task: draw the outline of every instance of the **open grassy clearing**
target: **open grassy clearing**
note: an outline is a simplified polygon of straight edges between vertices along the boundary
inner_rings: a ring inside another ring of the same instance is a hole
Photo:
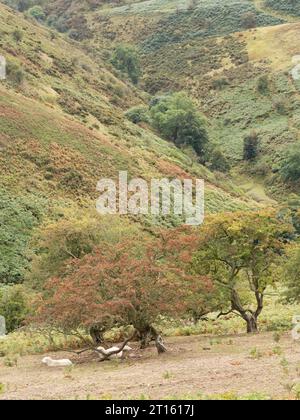
[[[158,358],[156,351],[151,348],[145,351],[135,349],[131,357],[125,361],[100,363],[93,357],[87,356],[79,358],[71,353],[50,353],[53,358],[69,357],[77,364],[71,369],[55,368],[51,369],[41,365],[41,356],[27,356],[19,359],[17,367],[8,367],[1,361],[0,383],[2,384],[3,392],[0,399],[146,399],[188,398],[203,399],[207,398],[236,399],[240,397],[255,399],[283,398],[288,399],[296,399],[299,394],[299,360],[300,350],[299,343],[293,343],[289,334],[284,335],[279,342],[275,342],[272,333],[265,333],[258,336],[189,337],[171,338],[166,341],[170,352]]]

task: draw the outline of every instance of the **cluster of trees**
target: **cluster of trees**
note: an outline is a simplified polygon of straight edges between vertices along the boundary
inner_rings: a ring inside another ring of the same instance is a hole
[[[207,165],[210,169],[223,172],[227,172],[230,168],[229,162],[220,149],[216,147],[210,142],[207,128],[207,122],[205,118],[198,109],[195,103],[182,91],[162,96],[154,97],[150,102],[149,107],[141,106],[135,107],[127,111],[126,115],[129,120],[136,124],[143,122],[151,125],[164,138],[174,143],[177,147],[184,148],[191,148],[197,156],[200,162]]]
[[[194,149],[198,156],[204,156],[209,141],[206,126],[206,121],[197,108],[193,101],[184,94],[179,92],[162,97],[155,98],[150,105],[150,113],[154,127],[161,133],[163,137],[170,139],[177,147],[190,146]]]
[[[151,340],[155,340],[159,351],[163,351],[159,333],[155,327],[160,316],[176,319],[200,319],[213,311],[221,315],[235,313],[244,319],[248,332],[258,332],[258,319],[263,309],[266,289],[277,281],[279,277],[272,275],[276,265],[283,257],[287,241],[293,238],[294,230],[292,224],[269,211],[258,212],[246,212],[210,217],[201,229],[186,227],[151,234],[138,231],[136,227],[128,225],[120,233],[118,224],[107,219],[101,231],[93,229],[102,225],[101,219],[95,219],[92,223],[72,220],[56,222],[44,229],[40,246],[41,251],[34,261],[30,277],[32,286],[38,295],[30,321],[42,326],[60,330],[67,334],[76,334],[83,330],[89,332],[96,345],[102,342],[104,332],[114,327],[133,327],[144,348]]]
[[[67,215],[62,219],[46,225],[38,230],[32,245],[37,253],[31,257],[31,266],[27,273],[25,285],[5,285],[0,286],[0,314],[6,317],[9,331],[19,327],[25,319],[41,327],[56,329],[66,334],[78,334],[86,331],[96,345],[102,342],[104,333],[114,327],[133,328],[143,348],[154,339],[159,351],[164,351],[157,325],[161,317],[181,320],[188,319],[199,320],[211,313],[221,316],[233,313],[244,319],[248,333],[258,332],[258,319],[263,310],[266,290],[280,281],[287,286],[285,296],[286,301],[299,301],[300,255],[298,244],[291,246],[295,237],[299,213],[266,211],[258,212],[243,212],[209,217],[201,228],[182,227],[165,231],[143,232],[137,225],[112,217],[101,218],[90,214]],[[277,275],[279,266],[283,266],[281,275]]]

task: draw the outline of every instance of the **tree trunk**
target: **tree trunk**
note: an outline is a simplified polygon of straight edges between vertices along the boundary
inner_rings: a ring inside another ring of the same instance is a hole
[[[247,324],[247,333],[250,334],[254,334],[259,332],[257,323],[257,319],[253,316],[249,315],[246,320]]]
[[[142,329],[138,329],[138,336],[140,341],[141,347],[139,348],[143,349],[147,348],[149,346],[150,342],[154,340],[154,338],[152,334],[152,330],[150,326],[147,326]]]
[[[103,336],[106,329],[106,328],[98,324],[94,324],[90,329],[90,335],[92,338],[95,345],[99,345],[103,343],[104,341],[104,336]]]
[[[263,295],[256,294],[258,305],[256,312],[252,312],[245,310],[243,306],[239,296],[236,290],[235,291],[233,288],[231,297],[232,309],[233,311],[237,311],[246,322],[247,324],[247,333],[251,334],[253,333],[257,333],[259,332],[258,327],[258,318],[262,310],[263,306]]]
[[[163,340],[159,333],[157,332],[153,326],[148,325],[142,330],[138,330],[139,337],[141,344],[141,349],[144,349],[148,347],[151,342],[151,341],[155,341],[156,347],[159,354],[166,352],[167,350],[163,342]]]

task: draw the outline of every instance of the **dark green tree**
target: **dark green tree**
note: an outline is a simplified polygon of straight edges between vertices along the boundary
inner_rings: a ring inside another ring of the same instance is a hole
[[[137,84],[141,75],[141,71],[140,62],[137,50],[133,46],[127,45],[118,45],[115,50],[111,62],[115,68],[123,72],[127,73],[129,77],[134,84]]]
[[[205,150],[209,140],[206,128],[206,122],[204,118],[197,108],[193,101],[187,97],[183,92],[173,94],[158,99],[151,108],[151,115],[154,126],[164,137],[174,142],[178,147],[183,146],[192,146],[198,156],[204,158]]]
[[[209,166],[211,170],[215,171],[224,172],[224,173],[229,171],[230,169],[230,165],[228,160],[224,154],[220,149],[216,148],[215,148],[210,152],[209,157]]]
[[[252,131],[251,133],[247,135],[244,139],[244,151],[243,156],[244,160],[249,161],[254,160],[258,156],[259,150],[259,139],[258,135],[256,131]]]

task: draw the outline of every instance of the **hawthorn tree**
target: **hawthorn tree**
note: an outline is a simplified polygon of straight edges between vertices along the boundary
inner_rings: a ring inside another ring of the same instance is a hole
[[[215,288],[209,276],[191,272],[191,266],[195,252],[200,248],[201,238],[197,229],[187,226],[181,226],[181,227],[163,232],[161,232],[161,236],[165,252],[168,257],[175,265],[177,272],[185,282],[186,288],[184,294],[184,316],[196,322],[202,319],[205,319],[206,315],[219,309],[224,297],[217,288]]]
[[[170,244],[169,236],[162,239],[150,240],[142,242],[136,241],[125,241],[113,247],[95,248],[93,252],[77,260],[72,259],[66,267],[65,274],[48,282],[38,304],[35,321],[56,328],[62,329],[65,333],[82,329],[90,331],[93,338],[97,338],[97,345],[101,340],[101,333],[115,325],[120,326],[132,325],[136,331],[143,348],[147,346],[154,339],[159,352],[166,351],[160,336],[154,326],[155,322],[160,315],[177,317],[184,313],[190,298],[194,292],[192,285],[197,282],[198,294],[201,288],[198,276],[185,276],[183,269],[185,263],[178,264],[174,256],[178,254],[176,248]],[[210,287],[203,281],[203,290]]]
[[[96,246],[108,247],[113,246],[122,240],[122,238],[135,237],[139,234],[137,227],[128,221],[122,220],[121,222],[117,217],[111,216],[100,216],[92,211],[82,210],[72,208],[71,211],[64,210],[64,217],[54,221],[47,221],[36,231],[31,245],[35,250],[35,256],[33,254],[30,269],[27,273],[27,280],[33,288],[40,290],[49,278],[59,277],[64,274],[66,264],[73,260],[79,260],[84,256],[91,253]]]
[[[276,217],[274,213],[267,211],[262,212],[243,212],[217,216],[208,221],[201,231],[202,238],[199,245],[199,249],[194,255],[192,266],[194,273],[210,277],[215,287],[223,297],[223,303],[220,316],[232,312],[236,313],[242,317],[247,324],[247,333],[253,333],[258,332],[258,319],[264,307],[264,298],[267,287],[276,281],[272,269],[277,259],[284,252],[286,235],[294,229],[288,224]],[[249,302],[249,295],[255,298]]]

